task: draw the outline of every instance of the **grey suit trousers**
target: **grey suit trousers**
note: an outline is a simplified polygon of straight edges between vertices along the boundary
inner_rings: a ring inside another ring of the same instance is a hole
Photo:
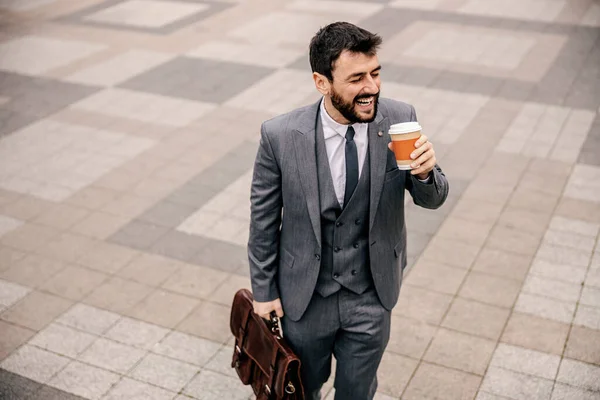
[[[390,337],[391,312],[382,306],[374,289],[358,295],[343,288],[336,293],[325,298],[315,292],[306,311],[299,321],[293,321],[283,316],[282,326],[286,340],[302,360],[302,377],[307,400],[317,400],[321,398],[320,391],[322,386],[329,378],[331,372],[332,354],[337,360],[334,386],[336,390],[335,400],[372,400],[377,387],[377,370]]]

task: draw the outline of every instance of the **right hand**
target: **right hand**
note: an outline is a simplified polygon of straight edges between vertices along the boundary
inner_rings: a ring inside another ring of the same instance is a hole
[[[253,308],[255,313],[264,319],[270,320],[270,313],[275,310],[277,317],[281,318],[284,315],[280,299],[278,298],[274,300],[267,302],[261,302],[253,301]]]

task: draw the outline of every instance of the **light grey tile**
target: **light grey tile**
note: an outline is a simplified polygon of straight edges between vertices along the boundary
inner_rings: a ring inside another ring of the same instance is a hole
[[[177,332],[171,332],[165,339],[151,349],[152,352],[200,366],[204,366],[218,351],[221,345],[211,341],[204,339]]]
[[[522,289],[522,292],[555,299],[570,303],[575,303],[579,298],[581,290],[581,285],[557,281],[558,280],[548,279],[530,275],[525,282]]]
[[[83,332],[58,324],[51,324],[32,338],[29,344],[69,357],[75,358],[97,339],[96,336]]]
[[[184,390],[184,393],[200,400],[220,400],[224,398],[232,400],[247,400],[252,393],[252,391],[248,386],[244,386],[239,380],[207,370],[203,370]]]
[[[158,326],[133,319],[124,317],[116,323],[104,336],[115,341],[136,347],[146,349],[150,349],[168,334],[169,330]]]
[[[545,260],[535,259],[529,272],[530,276],[537,276],[580,285],[584,282],[587,270],[585,267],[580,267],[564,264],[555,263]]]
[[[546,243],[568,247],[579,250],[585,253],[591,253],[595,244],[595,237],[586,236],[571,232],[565,232],[550,230],[545,233],[543,241]]]
[[[238,377],[235,369],[231,367],[233,351],[230,345],[225,345],[219,351],[210,361],[209,363],[205,365],[204,369],[206,369],[236,378]]]
[[[14,304],[31,292],[32,290],[31,288],[6,281],[0,279],[0,312]]]
[[[569,232],[592,237],[595,237],[600,229],[600,225],[599,224],[587,221],[559,216],[554,216],[551,221],[549,228],[556,231]]]
[[[33,346],[25,345],[3,361],[0,365],[1,368],[41,383],[45,383],[49,379],[55,374],[67,365],[70,361],[68,358],[43,350]]]
[[[575,303],[569,303],[524,293],[521,294],[517,300],[514,310],[527,314],[529,314],[569,324],[571,323],[575,310]]]
[[[111,389],[103,400],[172,400],[176,393],[169,392],[163,389],[127,378],[123,378],[120,382]]]
[[[120,379],[119,375],[75,361],[74,361],[55,376],[49,383],[52,386],[65,391],[90,399],[99,399]]]
[[[592,307],[580,304],[577,309],[577,310],[573,324],[578,325],[584,326],[596,330],[600,330],[600,308],[596,307]]]
[[[200,367],[154,354],[148,354],[134,369],[129,375],[138,380],[146,382],[178,393],[200,370]]]
[[[145,351],[128,346],[106,339],[100,338],[81,355],[79,359],[90,364],[120,373],[126,373],[145,355]]]
[[[600,392],[600,367],[578,361],[567,359],[563,359],[556,380],[559,382],[564,383],[587,390]]]
[[[593,392],[563,384],[559,383],[556,383],[553,391],[551,400],[598,400],[598,392]]]
[[[550,398],[553,385],[553,381],[535,377],[495,367],[492,367],[488,369],[480,390],[512,399],[545,400]]]
[[[584,286],[581,294],[580,303],[581,304],[594,307],[600,307],[600,288],[593,287],[589,286]]]
[[[583,252],[583,251],[570,248],[546,243],[542,243],[536,255],[537,258],[557,263],[562,263],[577,266],[587,267],[590,260],[590,253]]]
[[[120,315],[83,304],[76,304],[68,311],[56,320],[58,323],[91,333],[98,335],[102,334],[112,326],[116,322],[120,319]]]
[[[500,343],[495,351],[491,361],[490,366],[502,368],[551,380],[555,378],[561,358],[558,356],[506,344]]]

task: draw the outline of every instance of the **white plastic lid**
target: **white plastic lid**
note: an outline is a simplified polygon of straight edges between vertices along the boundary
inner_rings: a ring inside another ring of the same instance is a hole
[[[407,122],[395,124],[390,126],[389,133],[390,134],[404,134],[416,132],[422,130],[422,128],[418,122],[414,121],[410,122]]]

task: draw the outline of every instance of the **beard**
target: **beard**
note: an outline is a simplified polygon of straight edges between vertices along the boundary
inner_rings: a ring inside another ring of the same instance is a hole
[[[339,94],[333,89],[331,96],[332,105],[339,111],[341,115],[351,123],[368,123],[373,122],[377,114],[378,107],[379,93],[372,95],[361,95],[357,96],[350,102],[345,102]],[[373,103],[373,115],[370,117],[362,117],[359,112],[354,108],[357,101],[364,98],[368,98],[374,96]]]

